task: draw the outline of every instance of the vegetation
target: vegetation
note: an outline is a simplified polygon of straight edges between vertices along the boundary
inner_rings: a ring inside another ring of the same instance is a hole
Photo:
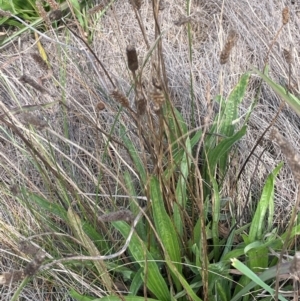
[[[164,29],[162,19],[163,3],[155,0],[144,3],[132,0],[129,7],[134,14],[136,27],[129,39],[124,33],[113,1],[93,7],[89,2],[76,0],[57,3],[50,0],[46,3],[29,1],[22,7],[15,1],[1,3],[3,24],[18,27],[19,31],[2,40],[2,47],[6,51],[1,55],[0,82],[2,95],[0,120],[1,164],[3,176],[1,183],[0,231],[2,260],[0,281],[2,300],[63,300],[69,298],[83,301],[94,300],[181,300],[290,300],[297,295],[297,239],[300,229],[297,219],[299,196],[282,228],[277,227],[275,219],[278,214],[275,204],[276,180],[283,168],[283,162],[277,162],[265,177],[257,199],[251,196],[254,178],[262,160],[256,152],[266,135],[278,145],[284,155],[296,182],[300,181],[298,153],[275,126],[287,103],[295,113],[300,114],[300,101],[294,94],[292,83],[292,50],[285,50],[285,57],[289,72],[287,85],[281,85],[271,78],[269,63],[272,50],[281,33],[289,23],[289,8],[282,9],[282,25],[275,33],[266,53],[263,66],[245,69],[227,94],[223,93],[222,86],[230,75],[228,65],[239,40],[238,30],[229,29],[218,59],[220,70],[219,94],[211,95],[209,83],[200,102],[195,73],[193,7],[189,0],[185,1],[186,16],[177,20],[176,24],[185,30],[187,50],[188,87],[186,104],[179,103],[169,75],[173,54],[168,54],[164,41],[172,29]],[[268,125],[259,134],[251,150],[243,154],[241,147],[250,130],[251,119],[263,94],[263,80],[280,98],[281,102]],[[95,42],[101,35],[95,25],[101,19],[113,22],[117,33],[106,41],[107,50],[115,42],[121,46],[114,55],[97,50]],[[17,44],[15,39],[25,32],[29,35],[33,33],[37,51],[33,52],[29,43],[15,56],[7,55]],[[247,191],[244,175],[253,156],[257,161]],[[248,108],[243,112],[243,106],[254,77],[257,81]],[[151,13],[151,33],[143,15],[143,4]],[[54,11],[62,11],[58,18],[50,18]],[[242,203],[238,202],[240,195],[246,196]],[[180,75],[171,69],[178,80]],[[286,254],[294,257],[283,260]]]

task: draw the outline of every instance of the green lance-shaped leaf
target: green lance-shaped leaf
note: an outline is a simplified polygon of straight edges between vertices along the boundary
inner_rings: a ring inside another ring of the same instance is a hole
[[[157,178],[153,176],[150,180],[150,195],[152,202],[152,206],[155,228],[157,232],[165,250],[169,258],[173,263],[177,270],[181,274],[182,272],[181,258],[180,249],[180,243],[174,225],[171,220],[165,209],[164,204],[163,196],[162,196],[160,184]],[[173,279],[176,286],[179,291],[181,286],[177,276],[172,272]]]
[[[162,276],[157,264],[151,254],[148,250],[144,243],[136,233],[134,233],[129,244],[129,250],[137,264],[139,264],[144,270],[143,275],[148,274],[143,278],[146,279],[146,286],[158,299],[162,301],[166,301],[170,300],[170,293],[167,284]],[[121,221],[117,221],[112,223],[115,228],[121,233],[124,238],[127,238],[130,232],[131,227],[126,223]]]
[[[290,107],[300,116],[300,101],[297,97],[290,93],[288,93],[286,89],[280,85],[271,80],[268,76],[264,74],[255,68],[254,67],[254,72],[258,74],[273,90],[276,94],[282,98],[285,102],[287,102]]]

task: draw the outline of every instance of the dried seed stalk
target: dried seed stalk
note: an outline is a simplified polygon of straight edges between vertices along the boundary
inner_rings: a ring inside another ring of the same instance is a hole
[[[232,50],[235,45],[238,38],[238,34],[233,30],[230,30],[228,35],[227,38],[225,45],[221,53],[220,58],[220,63],[222,64],[226,64],[229,58],[230,54]]]

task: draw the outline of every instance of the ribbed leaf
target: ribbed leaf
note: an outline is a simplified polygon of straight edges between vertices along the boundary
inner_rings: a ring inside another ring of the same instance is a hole
[[[249,229],[248,243],[255,243],[248,252],[248,259],[249,265],[253,270],[258,271],[258,267],[261,269],[267,267],[268,263],[268,247],[261,247],[260,244],[263,234],[268,231],[266,223],[266,213],[269,208],[269,215],[268,219],[269,223],[269,229],[271,228],[273,219],[274,209],[274,187],[275,179],[281,168],[283,164],[281,162],[268,177],[264,186],[263,191],[251,224],[250,231]]]
[[[245,135],[246,131],[246,126],[244,126],[237,132],[232,136],[228,138],[223,139],[217,146],[208,153],[208,162],[210,167],[210,171],[213,175],[214,174],[214,170],[219,160],[224,154],[230,150],[233,145]]]
[[[126,186],[128,193],[129,196],[136,196],[137,194],[135,190],[134,183],[134,182],[131,175],[128,170],[125,170],[124,173],[125,186]],[[138,223],[135,229],[141,239],[146,240],[147,238],[147,234],[146,227],[144,223]],[[133,214],[136,215],[139,213],[140,209],[137,203],[137,199],[131,199],[130,202],[130,209]]]
[[[239,105],[242,101],[247,88],[248,83],[250,75],[251,74],[245,73],[247,74],[243,74],[238,83],[234,88],[228,97],[226,101],[225,111],[224,112],[220,129],[219,133],[224,135],[227,137],[231,137],[234,133],[234,131],[235,127],[233,123],[238,117],[238,107]]]
[[[182,148],[181,148],[174,154],[173,155],[173,160],[174,164],[168,168],[164,173],[164,179],[169,179],[172,174],[173,174],[175,169],[179,166],[183,156],[185,155],[185,150]],[[202,135],[202,131],[200,130],[196,132],[190,140],[190,145],[191,149],[198,143]]]
[[[45,210],[47,212],[55,215],[59,217],[63,220],[66,221],[68,220],[66,211],[63,207],[58,204],[52,203],[40,196],[32,193],[30,193],[30,200],[37,204],[41,209],[41,210]]]
[[[273,210],[274,204],[274,187],[275,179],[280,170],[284,163],[280,163],[268,177],[264,186],[262,194],[255,213],[254,217],[253,217],[249,233],[249,241],[252,242],[258,239],[261,239],[264,232],[266,228],[265,220],[265,216],[268,209],[270,210],[269,215],[269,226],[272,225],[272,220],[274,209]]]
[[[183,135],[187,133],[187,126],[182,116],[176,108],[172,107],[171,103],[167,101],[164,107],[164,114],[165,118],[167,121],[168,128],[166,129],[169,134],[171,144],[173,149],[177,149],[178,144],[177,146],[178,139],[180,139]]]
[[[186,278],[180,273],[174,263],[168,259],[166,259],[168,265],[171,271],[178,279],[181,284],[185,290],[188,296],[189,296],[188,300],[198,301],[202,301],[196,294],[193,289],[191,285],[187,282]]]
[[[185,209],[186,205],[187,195],[187,179],[191,164],[191,146],[189,137],[186,141],[185,148],[185,152],[181,160],[180,169],[180,173],[177,184],[175,194],[177,203],[174,203],[173,213],[173,218],[175,225],[176,229],[180,236],[183,235],[183,227],[181,211]]]
[[[234,88],[226,100],[226,104],[224,113],[222,117],[221,127],[218,132],[226,137],[230,137],[234,134],[235,128],[234,122],[238,117],[238,108],[244,97],[247,87],[250,75],[251,74],[245,73],[247,74],[243,74],[238,83]],[[220,172],[224,175],[227,169],[228,155],[229,150],[224,153],[220,159],[219,164],[220,168]]]
[[[157,178],[153,176],[150,180],[150,195],[152,202],[152,206],[155,228],[157,232],[165,250],[166,250],[167,254],[180,274],[182,273],[181,257],[178,237],[170,218],[165,209],[163,199],[159,182]],[[178,290],[180,290],[180,285],[177,277],[172,277],[176,285]]]
[[[121,133],[123,140],[123,141],[126,146],[133,161],[134,165],[138,172],[142,182],[145,186],[147,180],[147,176],[145,168],[143,162],[139,156],[139,152],[136,149],[131,139],[129,139],[126,133],[125,127],[121,125]]]
[[[132,237],[129,245],[129,249],[137,264],[144,268],[147,275],[145,276],[147,288],[161,301],[166,301],[170,300],[170,293],[167,285],[164,279],[161,274],[159,269],[151,254],[147,249],[143,241],[134,233]],[[112,223],[115,228],[120,231],[124,238],[128,237],[130,230],[130,226],[124,222],[118,221]]]
[[[219,253],[220,249],[219,236],[219,230],[220,210],[220,197],[219,188],[217,182],[213,176],[210,178],[213,188],[212,201],[211,199],[212,205],[212,218],[213,216],[212,223],[212,235],[214,247],[213,249],[215,260],[218,260],[220,254]]]
[[[81,242],[83,246],[85,246],[90,256],[100,256],[101,254],[92,241],[84,231],[82,225],[82,223],[79,216],[75,213],[71,207],[70,207],[68,211],[69,226],[70,226],[73,232],[75,237]],[[103,285],[105,286],[108,291],[112,291],[113,285],[112,281],[107,270],[105,263],[103,260],[98,260],[93,262],[98,271],[99,275],[103,281]]]
[[[286,101],[291,108],[300,116],[300,100],[296,97],[290,93],[287,93],[286,89],[272,81],[268,76],[262,73],[258,70],[256,68],[252,69],[273,89],[273,91],[285,101]]]

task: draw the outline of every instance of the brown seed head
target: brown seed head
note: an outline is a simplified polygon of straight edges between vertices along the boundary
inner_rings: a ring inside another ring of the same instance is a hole
[[[178,20],[174,21],[174,24],[177,26],[181,26],[191,21],[191,17],[189,16],[181,16]]]
[[[283,51],[284,57],[287,63],[290,65],[292,64],[292,62],[293,56],[292,58],[292,53],[291,49],[287,50],[289,49],[284,49]]]
[[[7,272],[0,275],[0,284],[3,285],[11,285],[9,284],[14,283],[23,279],[25,275],[23,270],[15,270],[11,272]]]
[[[102,215],[98,217],[98,220],[102,222],[109,222],[125,220],[125,221],[130,222],[134,220],[134,215],[130,210],[124,209],[125,210],[121,210]]]
[[[0,9],[0,16],[5,17],[10,17],[12,14],[8,11],[7,11]]]
[[[63,16],[63,14],[61,10],[59,9],[55,10],[52,10],[49,14],[49,18],[51,22],[60,20]]]
[[[162,105],[165,101],[165,97],[163,93],[160,89],[155,88],[151,94],[153,103],[154,104],[153,107],[154,111],[158,111],[160,110]]]
[[[290,8],[286,7],[282,10],[282,24],[285,25],[289,22],[289,16],[290,18],[289,13],[289,9]]]
[[[114,90],[111,94],[112,97],[124,107],[129,108],[130,104],[128,98],[119,91],[118,90]]]
[[[58,3],[54,0],[46,0],[46,1],[49,5],[51,8],[51,9],[56,10],[58,10],[60,8]]]
[[[37,253],[40,249],[36,246],[34,245],[29,241],[25,240],[21,240],[18,245],[20,251],[28,255],[32,255]]]
[[[31,56],[34,60],[41,68],[41,69],[46,70],[48,69],[48,65],[47,64],[42,58],[39,54],[35,53],[31,53]]]
[[[131,4],[137,9],[139,10],[141,8],[142,2],[141,0],[130,0]]]
[[[46,11],[45,10],[41,1],[39,0],[36,1],[36,6],[39,14],[46,23],[50,28],[51,24],[48,16]]]
[[[141,97],[139,98],[138,98],[136,102],[137,112],[138,115],[144,115],[146,111],[147,103],[145,99],[146,98]]]
[[[25,126],[29,126],[31,125],[35,127],[36,129],[41,130],[47,127],[48,127],[48,125],[46,121],[41,118],[43,117],[39,116],[36,116],[32,113],[28,112],[24,112],[19,115],[20,116],[20,120]]]
[[[220,63],[223,64],[227,63],[228,60],[233,47],[234,47],[238,38],[238,34],[234,30],[230,30],[227,37],[225,45],[221,53],[220,58]]]
[[[292,274],[299,273],[300,269],[300,252],[296,252],[296,255],[295,253],[294,257],[292,261],[291,260],[290,271]]]
[[[35,89],[39,91],[44,94],[47,93],[51,94],[44,88],[44,87],[39,84],[33,79],[29,76],[25,74],[23,75],[19,78],[19,80],[28,84],[34,88]]]
[[[37,253],[31,262],[30,261],[24,269],[24,274],[27,276],[32,276],[37,272],[40,267],[46,256],[46,253],[41,251]]]
[[[97,5],[88,10],[87,13],[90,15],[96,14],[98,12],[104,9],[106,7],[102,4],[98,4],[100,5]]]
[[[270,138],[278,143],[282,152],[285,156],[287,160],[287,162],[297,182],[300,182],[300,156],[297,152],[285,138],[280,134],[278,130],[274,128],[271,132]]]
[[[100,101],[100,102],[97,103],[95,107],[95,108],[97,112],[101,111],[105,109],[105,104],[104,103]]]
[[[128,45],[126,49],[127,58],[128,64],[129,69],[133,72],[137,70],[138,68],[138,62],[137,53],[135,47],[132,45]]]

